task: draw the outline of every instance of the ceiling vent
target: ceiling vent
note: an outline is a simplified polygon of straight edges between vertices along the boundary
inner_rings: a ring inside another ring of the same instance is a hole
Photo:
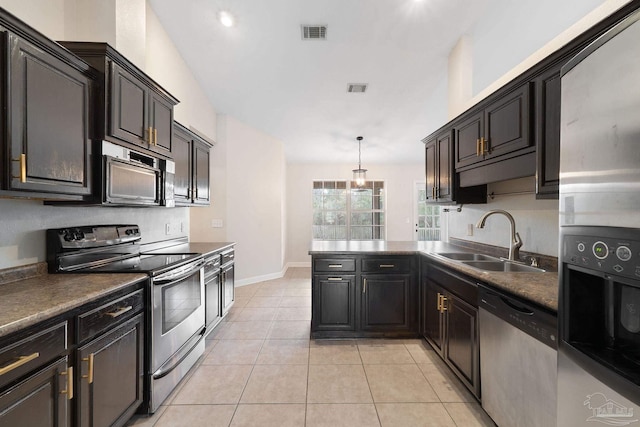
[[[326,40],[327,32],[327,25],[301,25],[302,33],[302,40]]]
[[[364,93],[366,90],[368,85],[367,84],[359,83],[351,83],[349,84],[348,85],[347,92],[352,93]]]

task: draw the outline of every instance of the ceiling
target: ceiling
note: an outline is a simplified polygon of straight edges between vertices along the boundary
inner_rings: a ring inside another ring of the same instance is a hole
[[[357,136],[362,135],[362,163],[422,163],[423,156],[421,139],[446,122],[446,75],[448,54],[459,38],[472,27],[478,17],[482,17],[491,0],[192,0],[188,1],[150,0],[152,7],[203,88],[217,112],[230,115],[258,130],[283,142],[288,163],[322,162],[357,163]],[[302,40],[300,27],[304,25],[327,25],[327,41]],[[233,14],[237,23],[231,28],[223,27],[217,19],[218,13],[224,10]],[[367,93],[347,93],[347,83],[368,83]]]

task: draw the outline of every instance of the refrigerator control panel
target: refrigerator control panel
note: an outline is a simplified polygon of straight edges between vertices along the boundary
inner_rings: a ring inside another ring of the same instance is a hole
[[[630,277],[637,280],[640,276],[640,240],[633,240],[626,238],[565,234],[563,238],[563,247],[562,262],[620,276]]]

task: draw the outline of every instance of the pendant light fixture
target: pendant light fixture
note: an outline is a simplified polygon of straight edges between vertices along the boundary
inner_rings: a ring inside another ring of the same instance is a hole
[[[365,183],[366,179],[366,175],[367,169],[362,169],[361,164],[361,142],[363,138],[362,136],[357,136],[358,146],[358,151],[359,155],[358,164],[358,168],[353,170],[353,179],[358,187],[362,187]]]

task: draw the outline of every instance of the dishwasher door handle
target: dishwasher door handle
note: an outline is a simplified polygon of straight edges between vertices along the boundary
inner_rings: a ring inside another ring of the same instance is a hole
[[[500,298],[504,304],[505,304],[514,310],[518,311],[518,312],[529,316],[534,315],[534,312],[527,308],[516,304],[508,299],[501,296],[500,297]]]

